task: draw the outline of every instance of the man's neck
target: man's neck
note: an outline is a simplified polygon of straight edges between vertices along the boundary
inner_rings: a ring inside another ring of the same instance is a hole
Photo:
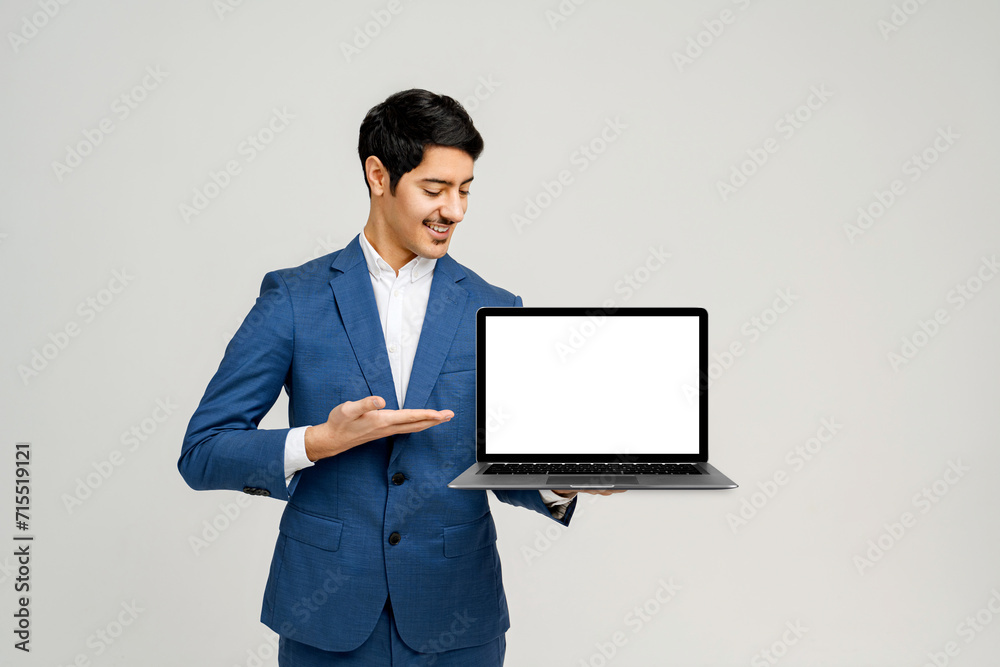
[[[417,256],[415,254],[395,245],[388,240],[382,238],[374,231],[374,227],[370,221],[363,230],[365,237],[381,258],[392,267],[397,276],[400,269]]]

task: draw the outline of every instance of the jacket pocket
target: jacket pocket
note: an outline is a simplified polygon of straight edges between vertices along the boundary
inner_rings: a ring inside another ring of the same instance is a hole
[[[449,558],[458,557],[489,546],[496,542],[497,534],[491,514],[488,513],[479,519],[468,523],[444,527],[443,531],[444,537],[444,555]]]
[[[445,360],[441,368],[440,373],[442,374],[467,371],[474,371],[476,367],[476,359],[475,354],[468,354],[464,355],[453,356],[449,355]]]
[[[343,525],[343,521],[311,514],[298,509],[293,505],[289,504],[284,511],[279,526],[279,531],[292,539],[329,551],[335,551],[339,549]]]

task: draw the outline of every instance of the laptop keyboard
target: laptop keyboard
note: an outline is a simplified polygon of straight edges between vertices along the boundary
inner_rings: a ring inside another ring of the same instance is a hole
[[[519,475],[576,474],[598,475],[605,474],[617,475],[621,474],[638,475],[696,475],[702,473],[694,464],[644,463],[601,463],[579,464],[572,463],[538,464],[525,464],[492,464],[481,474]]]

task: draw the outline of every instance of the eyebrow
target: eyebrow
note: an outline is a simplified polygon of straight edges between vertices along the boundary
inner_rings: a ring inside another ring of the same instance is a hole
[[[455,184],[451,181],[442,179],[432,178],[424,178],[426,179],[421,179],[420,183],[433,183],[446,185],[451,186]],[[471,182],[475,177],[471,177],[462,182],[461,185],[464,185]]]

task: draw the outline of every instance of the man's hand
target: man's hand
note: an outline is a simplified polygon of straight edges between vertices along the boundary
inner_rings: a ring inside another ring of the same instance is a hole
[[[622,493],[626,491],[625,489],[614,490],[610,489],[595,489],[591,490],[580,491],[568,490],[553,490],[555,494],[568,498],[572,498],[579,493],[585,493],[606,496],[617,493]]]
[[[418,432],[451,419],[455,414],[450,410],[439,411],[426,409],[380,410],[386,403],[381,397],[373,396],[357,401],[347,401],[332,409],[326,423],[308,427],[305,432],[305,447],[307,457],[312,461],[336,455],[361,444],[391,435],[402,433]]]

